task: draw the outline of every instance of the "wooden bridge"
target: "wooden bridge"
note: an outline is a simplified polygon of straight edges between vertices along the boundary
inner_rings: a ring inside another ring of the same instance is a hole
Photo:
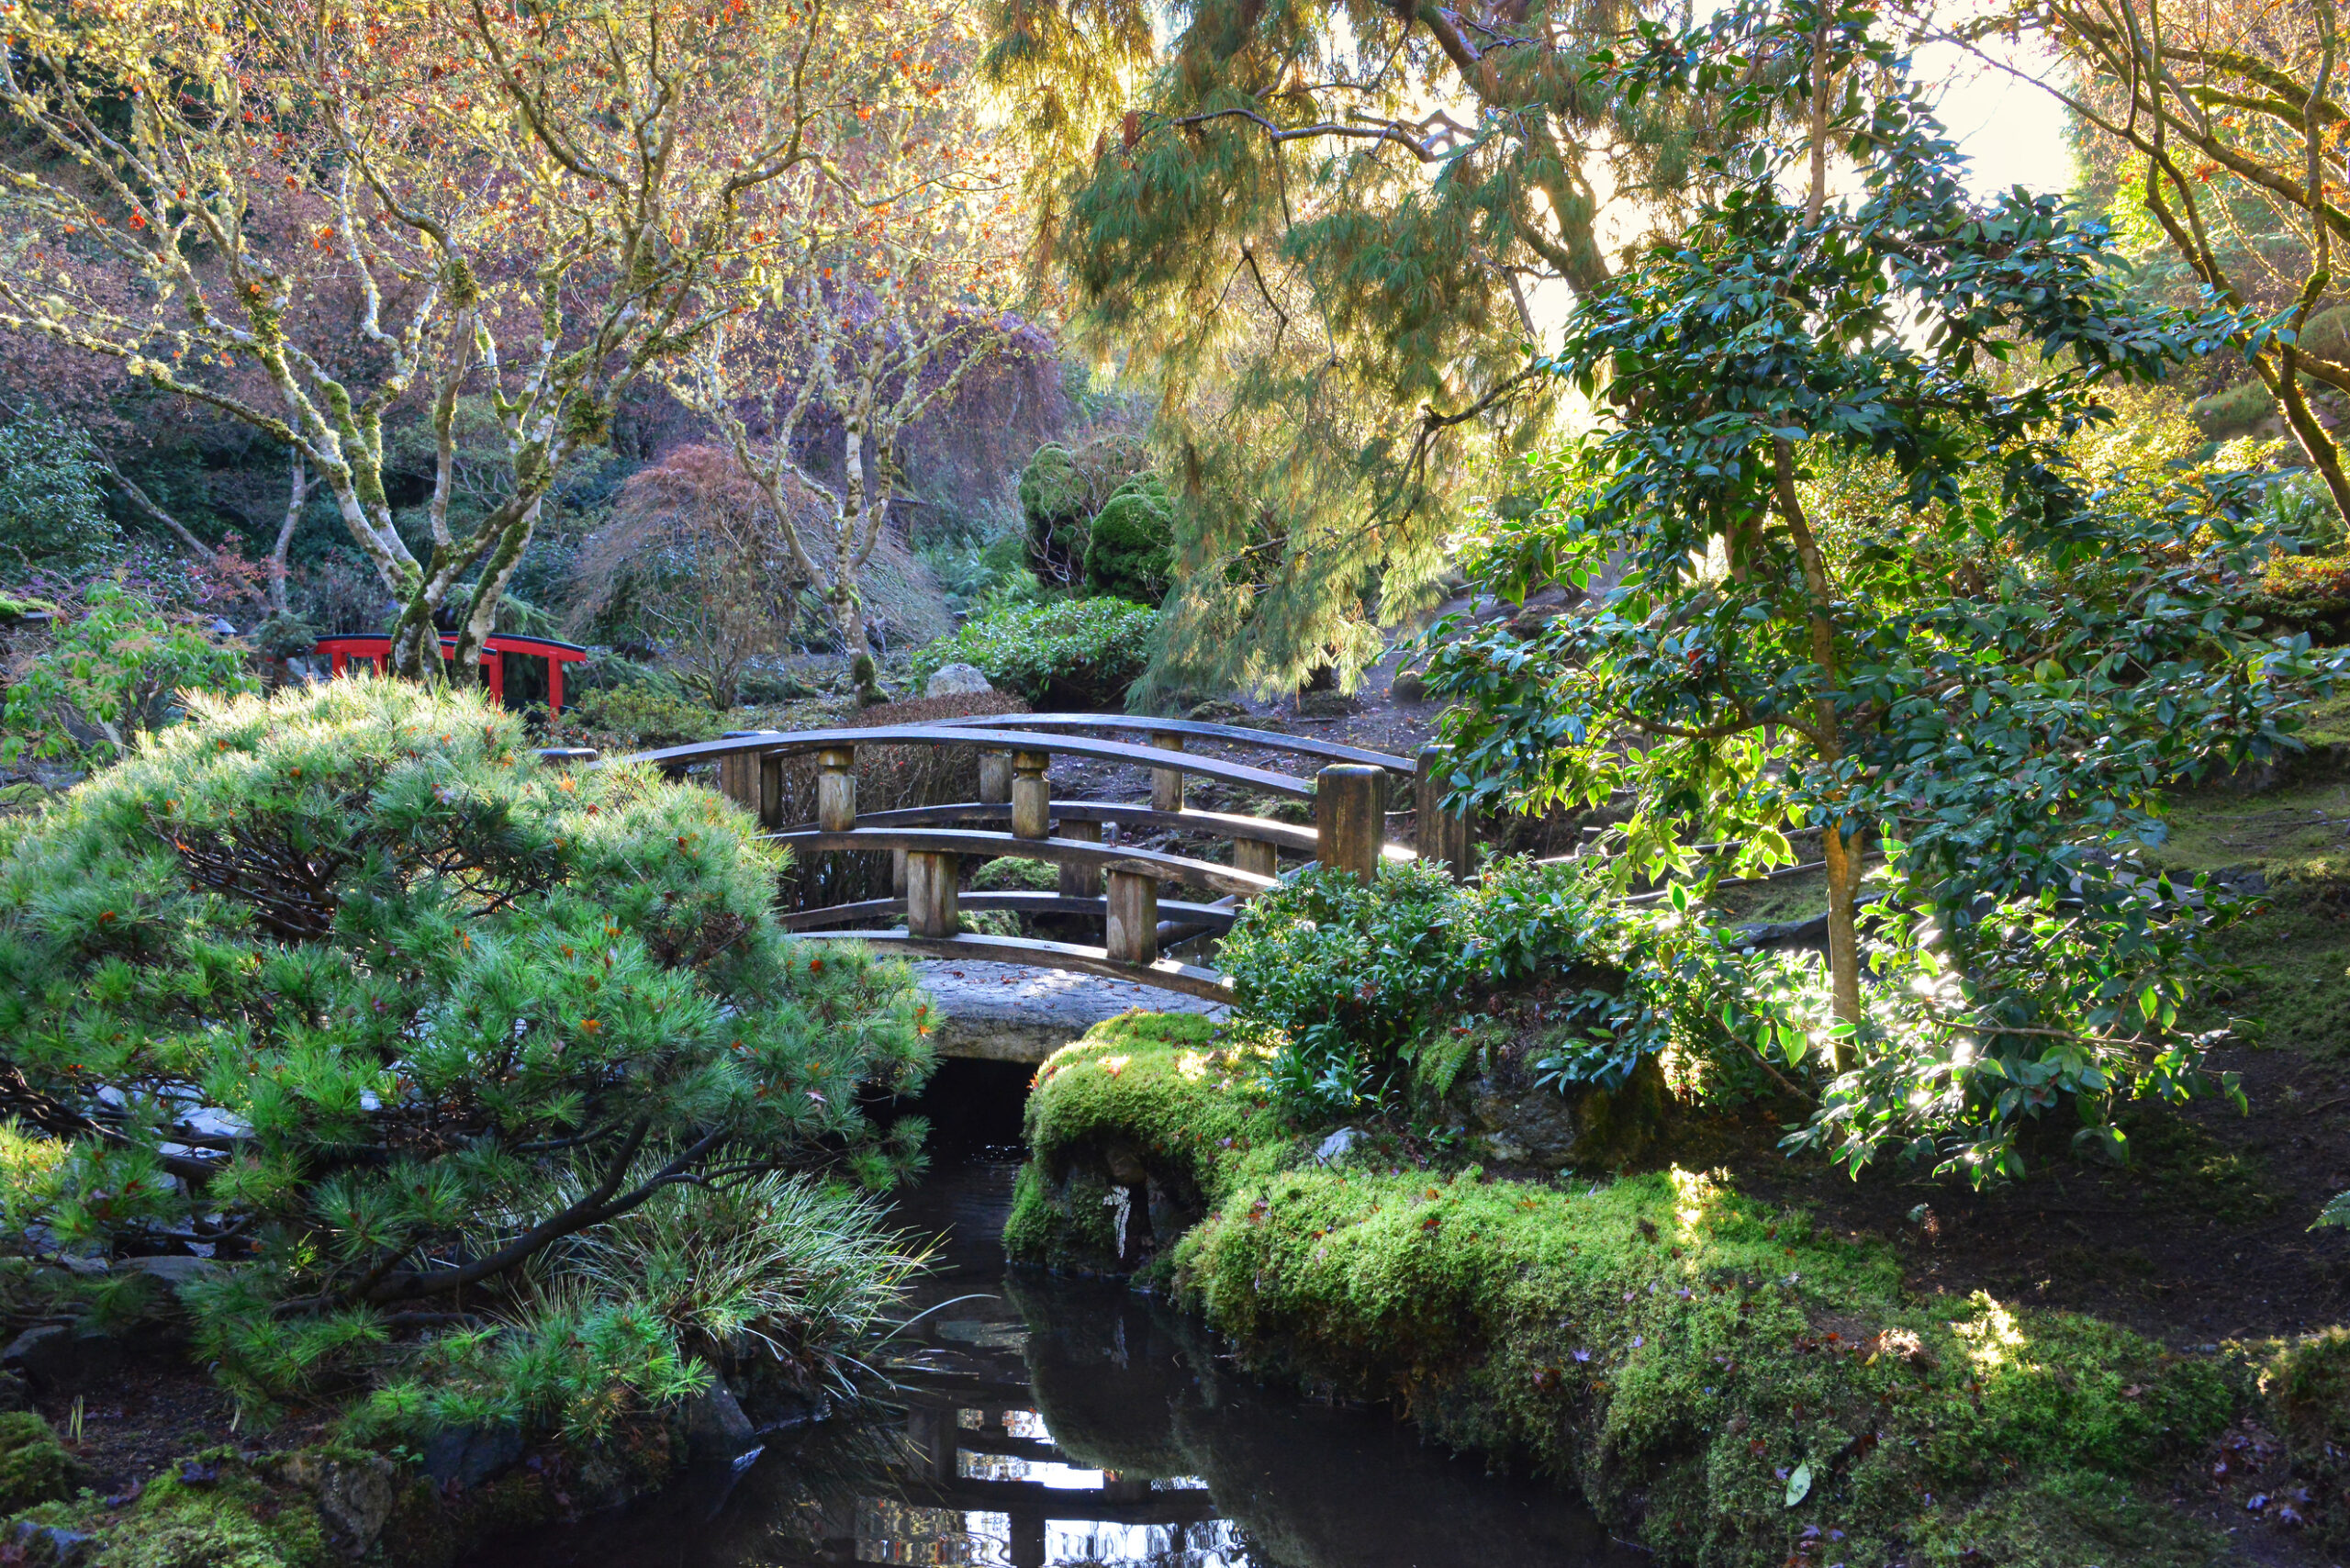
[[[1466,821],[1433,810],[1447,748],[1427,746],[1414,760],[1338,744],[1225,724],[1095,714],[1001,714],[905,726],[742,734],[623,757],[675,773],[714,763],[721,790],[758,816],[772,840],[801,853],[887,852],[894,857],[893,896],[797,911],[785,923],[806,938],[851,938],[923,956],[1031,965],[1103,975],[1218,1001],[1232,1000],[1225,975],[1161,956],[1162,950],[1194,936],[1227,930],[1245,901],[1277,885],[1284,857],[1372,876],[1381,858],[1439,858],[1459,877],[1468,870],[1469,834]],[[973,747],[979,753],[978,801],[859,814],[856,770],[857,748],[873,745]],[[1048,771],[1055,756],[1145,766],[1152,771],[1149,804],[1054,799]],[[960,920],[965,910],[1099,917],[1104,933],[1102,946],[966,934]],[[1187,776],[1312,803],[1312,826],[1185,806]],[[1048,860],[1059,868],[1057,891],[962,892],[964,861],[1007,857]],[[1232,743],[1322,764],[1310,777],[1184,752],[1186,739]],[[1129,832],[1170,832],[1228,840],[1230,863],[1116,842]],[[786,760],[812,755],[817,767],[814,822],[784,823]],[[1388,785],[1395,778],[1415,778],[1416,846],[1386,840]],[[1184,897],[1161,897],[1169,883]]]

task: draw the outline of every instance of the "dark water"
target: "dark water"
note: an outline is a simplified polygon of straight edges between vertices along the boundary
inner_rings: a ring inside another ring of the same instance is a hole
[[[600,1568],[785,1568],[834,1563],[981,1564],[1036,1568],[1623,1568],[1644,1558],[1613,1543],[1572,1497],[1552,1487],[1488,1476],[1480,1464],[1425,1448],[1386,1412],[1332,1409],[1256,1383],[1221,1361],[1203,1329],[1113,1288],[1007,1272],[999,1240],[1016,1166],[978,1157],[942,1166],[900,1209],[909,1227],[944,1235],[940,1271],[925,1282],[918,1308],[943,1303],[893,1345],[890,1370],[903,1386],[904,1415],[859,1439],[833,1422],[767,1451],[732,1476],[707,1475],[615,1524],[559,1530],[485,1556],[476,1568],[529,1563]]]

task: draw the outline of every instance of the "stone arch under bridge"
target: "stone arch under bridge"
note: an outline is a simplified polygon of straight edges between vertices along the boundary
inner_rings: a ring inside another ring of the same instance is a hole
[[[1427,809],[1440,792],[1446,748],[1429,745],[1415,758],[1234,725],[1093,714],[995,715],[906,726],[750,733],[625,756],[673,775],[714,763],[721,790],[758,816],[771,840],[802,852],[889,852],[899,868],[892,896],[793,912],[785,924],[806,939],[855,939],[914,957],[1069,971],[1221,1003],[1233,998],[1225,975],[1162,954],[1190,937],[1227,930],[1246,902],[1308,863],[1337,866],[1369,879],[1382,858],[1438,858],[1458,877],[1468,872],[1470,834],[1464,819]],[[979,800],[860,814],[856,800],[856,753],[864,745],[968,746],[979,752]],[[1152,770],[1149,804],[1054,798],[1047,770],[1056,755],[1139,765]],[[1100,946],[968,934],[961,914],[980,909],[1099,917],[1104,936]],[[1205,778],[1312,804],[1312,826],[1186,806],[1185,778]],[[1014,856],[1055,862],[1060,877],[1056,891],[963,893],[959,885],[963,860]],[[1230,864],[1107,841],[1104,830],[1176,830],[1229,840]],[[1186,739],[1214,739],[1321,765],[1310,776],[1185,752]],[[811,755],[817,764],[816,820],[783,822],[785,760]],[[1390,842],[1386,831],[1388,784],[1398,778],[1415,778],[1416,844]]]

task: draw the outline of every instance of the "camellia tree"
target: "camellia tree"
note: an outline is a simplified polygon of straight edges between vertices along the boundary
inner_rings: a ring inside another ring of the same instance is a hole
[[[896,18],[888,9],[644,0],[597,6],[181,5],[175,0],[123,0],[99,6],[28,0],[9,13],[10,49],[0,62],[0,106],[26,150],[0,177],[0,326],[108,361],[159,389],[243,420],[289,446],[332,497],[352,538],[403,607],[394,632],[394,667],[411,678],[434,670],[438,622],[455,614],[457,666],[471,671],[550,488],[568,457],[604,438],[617,398],[742,301],[711,285],[773,240],[751,235],[745,202],[765,185],[826,157],[830,141],[860,129],[875,101],[932,90],[886,62]],[[440,450],[422,556],[396,528],[385,484],[384,421],[411,398],[426,405]],[[504,498],[464,530],[450,525],[457,398],[486,392],[496,410],[510,470]]]
[[[1803,1142],[1856,1167],[1892,1140],[1982,1178],[2020,1169],[2018,1128],[2064,1100],[2118,1148],[2113,1103],[2134,1092],[2179,1097],[2202,1085],[2201,1042],[2180,1024],[2226,902],[2137,869],[2132,846],[2160,840],[2156,790],[2289,745],[2293,700],[2320,670],[2301,642],[2261,639],[2226,589],[2263,552],[2244,520],[2257,489],[2251,476],[2190,472],[2115,485],[2073,462],[2068,442],[2113,418],[2104,389],[2154,379],[2226,343],[2240,319],[2143,308],[2110,280],[2103,236],[2053,199],[2012,192],[1978,206],[1959,184],[1960,162],[1863,14],[1796,4],[1733,12],[1639,68],[1699,84],[1774,52],[1826,90],[1815,140],[1725,162],[1726,189],[1688,231],[1574,315],[1563,353],[1542,366],[1602,398],[1604,428],[1535,465],[1539,510],[1494,528],[1481,569],[1499,592],[1626,567],[1589,613],[1559,618],[1533,640],[1449,625],[1430,637],[1430,686],[1458,700],[1456,799],[1527,807],[1622,798],[1618,874],[1684,881],[1674,896],[1799,859],[1791,834],[1817,834],[1830,911],[1825,991],[1758,1000],[1737,1024],[1790,1059],[1823,1045],[1838,1074]],[[1858,166],[1860,192],[1831,200],[1823,177],[1831,147]]]

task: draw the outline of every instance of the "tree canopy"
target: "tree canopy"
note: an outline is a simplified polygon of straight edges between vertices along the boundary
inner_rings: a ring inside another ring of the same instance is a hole
[[[1722,188],[1682,238],[1574,315],[1562,353],[1541,366],[1603,399],[1606,423],[1530,470],[1539,510],[1493,525],[1482,572],[1501,593],[1626,568],[1588,613],[1559,618],[1529,643],[1505,628],[1433,633],[1430,685],[1464,701],[1449,730],[1465,750],[1455,783],[1469,800],[1521,805],[1623,801],[1618,875],[1684,879],[1701,898],[1718,879],[1810,859],[1824,864],[1830,908],[1829,987],[1759,1002],[1748,1024],[1775,1053],[1827,1047],[1841,1073],[1807,1137],[1856,1166],[1892,1139],[1976,1173],[2015,1169],[2017,1127],[2065,1099],[2109,1139],[2114,1097],[2198,1088],[2201,1041],[2177,1023],[2225,901],[2133,871],[2131,845],[2160,837],[2156,790],[2287,745],[2304,680],[2322,673],[2300,639],[2266,637],[2226,597],[2266,543],[2246,521],[2257,491],[2249,476],[2196,470],[2128,481],[2079,462],[2074,442],[2113,419],[2112,389],[2159,378],[2243,329],[2241,313],[2149,308],[2109,274],[2107,237],[2054,199],[2011,192],[1977,206],[1958,181],[1959,159],[1865,15],[1793,5],[1732,12],[1640,68],[1673,85],[1782,51],[1796,76],[1846,84],[1812,138],[1722,158]],[[1859,193],[1832,199],[1820,178],[1830,137],[1861,171]],[[1794,830],[1818,835],[1817,857],[1790,844]]]
[[[1141,4],[1002,0],[986,66],[1042,151],[1038,266],[1067,266],[1080,330],[1159,387],[1158,441],[1177,516],[1173,578],[1161,648],[1145,693],[1232,681],[1271,691],[1332,663],[1348,686],[1380,644],[1376,627],[1427,603],[1470,486],[1541,431],[1561,386],[1530,368],[1544,299],[1599,293],[1651,230],[1672,230],[1687,215],[1718,125],[1711,95],[1632,85],[1617,63],[1675,47],[1655,7],[1617,0],[1560,5],[1264,6],[1239,0],[1203,0],[1174,9],[1163,50]]]

